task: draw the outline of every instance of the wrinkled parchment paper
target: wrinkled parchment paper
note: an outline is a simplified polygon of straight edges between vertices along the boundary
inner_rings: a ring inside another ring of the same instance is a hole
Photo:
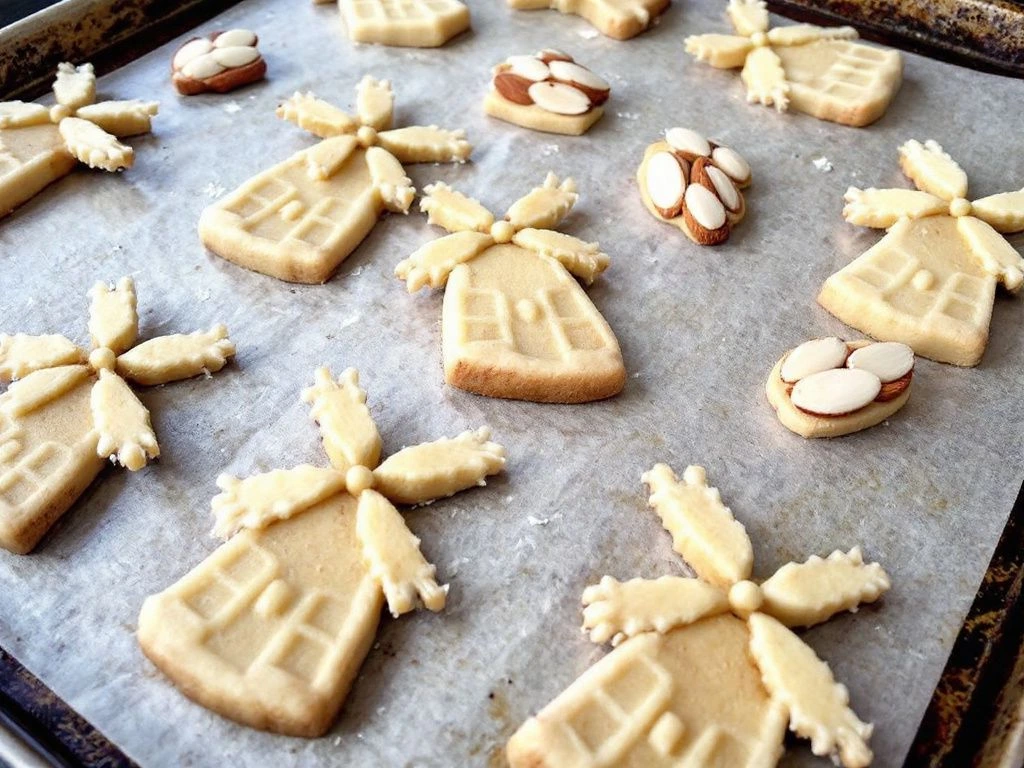
[[[136,278],[143,338],[226,322],[238,347],[238,359],[217,375],[142,391],[162,447],[161,459],[140,472],[106,470],[29,558],[0,554],[0,643],[136,760],[147,766],[219,765],[498,766],[507,736],[604,653],[580,635],[580,592],[606,573],[623,578],[686,572],[647,502],[639,476],[655,462],[702,463],[753,540],[758,578],[788,561],[860,544],[891,573],[894,587],[878,605],[836,618],[804,635],[846,685],[859,716],[875,723],[876,766],[896,766],[907,750],[1021,484],[1024,410],[1018,384],[1024,365],[1024,299],[997,298],[988,351],[976,370],[919,361],[910,403],[886,425],[834,441],[805,441],[780,427],[763,395],[764,378],[783,351],[820,334],[858,337],[813,302],[822,280],[879,240],[881,233],[843,223],[840,213],[846,186],[904,186],[895,150],[904,140],[935,138],[967,169],[975,197],[1020,188],[1024,181],[1018,122],[1023,83],[908,55],[903,89],[883,120],[864,130],[748,105],[738,75],[696,63],[682,51],[686,34],[729,31],[722,2],[677,0],[654,29],[626,43],[605,39],[580,19],[551,12],[513,12],[497,1],[472,3],[473,30],[441,49],[421,51],[351,44],[335,6],[250,0],[196,31],[246,26],[258,32],[270,79],[231,94],[179,98],[167,77],[175,41],[99,81],[100,97],[160,99],[154,135],[135,139],[136,167],[116,176],[80,169],[0,223],[3,285],[0,330],[63,333],[86,344],[87,290],[96,279]],[[451,592],[445,613],[386,618],[338,721],[326,737],[308,741],[264,734],[233,724],[186,700],[141,654],[133,634],[142,600],[176,580],[213,549],[209,503],[219,471],[244,475],[305,462],[327,464],[300,393],[320,364],[358,367],[388,451],[488,423],[510,454],[505,477],[406,515]],[[443,386],[440,364],[440,293],[409,295],[391,272],[398,261],[440,233],[419,213],[386,217],[325,286],[294,286],[246,271],[203,251],[195,231],[201,209],[253,174],[315,140],[272,115],[275,105],[299,88],[351,109],[355,84],[366,73],[393,80],[397,96],[396,123],[466,128],[476,148],[469,165],[407,166],[418,188],[442,179],[500,212],[552,170],[576,178],[582,198],[563,230],[601,245],[613,262],[588,293],[619,336],[629,374],[624,393],[605,403],[553,406],[481,398]],[[755,169],[746,218],[722,248],[700,248],[644,211],[633,178],[645,145],[676,124],[696,128],[740,150]],[[563,48],[610,80],[614,89],[604,118],[581,139],[536,133],[487,118],[480,107],[492,63],[543,47]],[[824,765],[802,741],[783,761],[785,766]]]

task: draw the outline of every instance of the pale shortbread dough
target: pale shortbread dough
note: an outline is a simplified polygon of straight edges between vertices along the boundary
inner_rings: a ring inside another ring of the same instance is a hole
[[[877,563],[865,564],[858,548],[783,566],[760,586],[749,580],[753,563],[752,546],[742,525],[735,520],[701,467],[688,467],[681,481],[662,463],[643,476],[651,491],[650,502],[673,538],[674,547],[696,572],[697,578],[671,577],[620,582],[609,576],[584,591],[584,626],[593,641],[617,646],[518,730],[508,743],[507,754],[513,768],[541,768],[619,766],[626,768],[675,768],[682,765],[758,768],[775,765],[782,755],[786,724],[799,736],[810,739],[813,753],[831,757],[847,768],[864,768],[873,758],[867,743],[873,726],[860,721],[849,706],[846,688],[835,681],[827,665],[788,627],[811,626],[876,599],[891,586],[887,575]]]
[[[618,343],[610,327],[573,276],[589,283],[608,266],[609,258],[597,246],[553,230],[570,211],[578,198],[571,178],[561,182],[550,173],[544,183],[516,202],[500,222],[483,205],[439,183],[429,187],[420,207],[429,214],[429,221],[453,233],[421,248],[396,267],[395,275],[406,282],[410,293],[426,286],[445,289],[442,323],[445,378],[448,384],[484,395],[546,402],[579,403],[617,395],[625,383],[625,371]]]
[[[624,40],[634,37],[644,31],[653,23],[654,19],[668,8],[671,0],[507,0],[510,7],[519,10],[552,9],[563,13],[577,15],[585,19],[602,33],[615,39]]]
[[[1024,282],[1024,259],[1001,234],[1024,231],[1024,190],[994,195],[972,202],[967,201],[967,175],[936,142],[909,141],[900,148],[902,168],[919,189],[848,189],[843,217],[852,224],[889,229],[883,239],[857,259],[827,279],[817,301],[845,323],[879,340],[904,342],[920,356],[968,367],[979,364],[987,342],[996,286],[1000,283],[1015,294]]]
[[[96,92],[94,71],[91,63],[77,67],[63,62],[59,66],[53,90],[57,104],[52,107],[18,101],[0,102],[0,217],[5,216],[53,182],[71,172],[79,162],[94,168],[115,171],[132,167],[134,159],[133,149],[117,139],[149,132],[152,118],[158,111],[158,102],[130,101],[108,101],[94,103]]]
[[[159,337],[137,344],[138,321],[134,284],[130,278],[122,278],[114,288],[98,282],[91,291],[89,330],[93,342],[89,353],[62,336],[0,335],[0,382],[14,382],[0,398],[0,547],[22,555],[32,550],[55,521],[69,508],[100,471],[106,459],[135,471],[160,454],[148,413],[125,380],[148,386],[162,384],[220,370],[236,351],[221,324],[206,332]]]
[[[276,114],[321,138],[321,142],[258,174],[203,211],[198,227],[201,240],[212,252],[243,267],[291,282],[323,284],[369,233],[385,210],[406,213],[416,193],[402,167],[403,162],[464,162],[472,150],[462,132],[416,126],[391,130],[394,97],[389,83],[366,76],[357,88],[357,118],[310,94],[295,94],[279,108]]]
[[[350,39],[357,42],[409,47],[438,47],[470,27],[470,13],[468,7],[458,0],[337,0]],[[314,0],[320,4],[333,0]]]
[[[706,34],[686,38],[686,52],[717,68],[742,69],[741,76],[747,88],[747,101],[775,106],[780,113],[790,107],[822,119],[856,127],[867,125],[880,118],[900,87],[902,76],[902,57],[897,51],[875,48],[856,42],[857,32],[851,27],[826,28],[805,24],[769,29],[769,16],[763,0],[730,0],[727,10],[737,35]]]
[[[490,441],[487,428],[403,449],[380,464],[381,440],[353,368],[336,378],[324,367],[303,395],[317,421],[331,467],[299,466],[240,479],[225,475],[217,479],[222,492],[212,500],[216,534],[229,539],[172,587],[146,599],[139,618],[138,639],[144,652],[186,695],[210,709],[243,724],[288,735],[314,737],[329,729],[372,643],[384,602],[396,618],[421,604],[434,612],[444,608],[447,588],[435,582],[435,567],[423,557],[416,538],[392,503],[422,504],[480,484],[505,467],[504,448]]]

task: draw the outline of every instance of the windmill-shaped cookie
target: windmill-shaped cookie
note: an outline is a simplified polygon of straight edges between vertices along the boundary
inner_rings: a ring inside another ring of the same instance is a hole
[[[446,131],[433,126],[388,130],[392,124],[393,94],[389,83],[366,76],[357,88],[357,119],[309,93],[297,93],[278,108],[277,115],[320,137],[322,141],[257,175],[203,212],[198,229],[203,243],[214,253],[249,269],[291,282],[323,283],[369,233],[384,210],[406,213],[416,193],[401,163],[466,161],[472,149],[461,131]]]
[[[857,127],[872,123],[881,117],[899,88],[902,77],[902,59],[899,52],[874,48],[852,41],[858,34],[852,27],[827,28],[804,24],[769,29],[768,13],[763,0],[729,0],[728,13],[738,35],[707,34],[687,37],[686,51],[716,68],[742,68],[741,76],[747,88],[747,101],[775,106],[780,113],[790,107],[818,118]]]
[[[881,241],[827,280],[818,297],[819,303],[844,322],[880,340],[904,342],[918,354],[942,362],[965,366],[978,365],[986,346],[997,282],[1016,293],[1024,281],[1024,259],[1000,233],[1024,232],[1024,190],[993,195],[970,203],[967,198],[967,175],[936,141],[910,141],[900,147],[901,167],[919,189],[848,189],[843,217],[852,224],[889,229]]]
[[[864,768],[873,758],[867,742],[873,729],[849,709],[847,688],[835,681],[827,665],[788,627],[811,626],[879,597],[889,586],[889,579],[878,563],[864,564],[859,548],[785,565],[760,586],[749,580],[754,556],[745,529],[722,503],[718,490],[707,486],[704,468],[688,466],[681,482],[667,465],[659,464],[643,476],[651,491],[650,502],[673,537],[673,547],[696,572],[697,578],[669,576],[620,582],[609,576],[584,591],[584,627],[593,642],[617,646],[518,730],[507,745],[512,768],[600,767],[675,768],[682,766],[728,766],[732,768],[762,768],[775,765],[782,755],[786,724],[799,736],[810,739],[813,753],[831,757],[847,768]]]
[[[302,393],[319,425],[330,469],[304,465],[239,479],[224,475],[217,481],[223,492],[213,499],[217,535],[230,538],[176,584],[145,601],[139,618],[138,639],[146,655],[191,698],[214,711],[246,725],[289,735],[318,737],[331,725],[372,643],[385,599],[394,617],[415,609],[417,597],[430,611],[444,608],[447,589],[435,583],[435,567],[426,561],[394,503],[421,504],[480,484],[504,467],[504,448],[490,441],[488,428],[403,449],[378,465],[382,443],[353,368],[336,379],[324,367],[316,372],[315,385]]]
[[[445,379],[453,386],[484,395],[547,402],[576,403],[611,397],[621,391],[626,376],[616,336],[572,275],[589,283],[608,266],[609,259],[596,245],[553,231],[570,211],[578,198],[572,178],[560,183],[550,172],[544,183],[513,204],[501,221],[479,203],[439,182],[427,188],[420,208],[428,214],[428,221],[452,233],[426,245],[397,265],[395,272],[412,293],[425,286],[445,288],[442,327]]]
[[[519,10],[552,9],[562,13],[578,15],[587,21],[607,36],[621,40],[632,38],[647,29],[661,13],[668,8],[671,0],[507,0],[510,7]]]
[[[444,45],[449,39],[470,28],[470,13],[468,7],[459,0],[337,0],[342,15],[350,38],[357,42],[410,47],[436,47]],[[327,3],[335,0],[313,0],[319,4]]]
[[[92,288],[89,325],[93,351],[87,353],[62,335],[0,335],[0,382],[15,381],[0,398],[0,546],[18,554],[27,553],[95,478],[107,459],[135,471],[160,454],[147,410],[124,379],[145,386],[158,385],[220,370],[235,351],[222,324],[208,331],[158,337],[136,345],[138,326],[134,285],[130,278],[122,278],[114,289],[101,282]]]
[[[57,103],[52,107],[18,101],[0,102],[0,216],[6,215],[51,183],[71,172],[79,161],[93,168],[115,171],[131,167],[134,159],[133,148],[118,142],[119,138],[150,132],[152,118],[158,111],[158,102],[128,101],[106,101],[95,104],[96,87],[93,66],[87,63],[77,67],[67,63],[61,63],[52,89]]]

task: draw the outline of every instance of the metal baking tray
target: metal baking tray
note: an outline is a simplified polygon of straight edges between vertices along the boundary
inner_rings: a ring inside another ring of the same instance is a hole
[[[88,287],[97,279],[136,278],[144,337],[226,321],[239,348],[238,360],[214,377],[144,391],[163,449],[160,462],[137,474],[106,470],[30,557],[0,556],[0,711],[4,723],[59,765],[201,765],[227,758],[238,764],[499,765],[507,736],[603,653],[579,635],[581,590],[606,572],[621,578],[683,571],[646,502],[638,476],[656,461],[703,464],[753,538],[759,577],[787,561],[860,544],[889,570],[895,587],[880,603],[811,630],[807,639],[849,688],[858,714],[875,722],[876,765],[1013,765],[1020,742],[1022,504],[1024,404],[1018,396],[1024,300],[998,298],[989,348],[979,369],[961,370],[921,360],[910,403],[886,425],[830,443],[803,441],[781,428],[763,397],[763,378],[784,350],[813,335],[852,333],[812,301],[823,279],[877,241],[879,234],[844,224],[840,214],[845,187],[902,184],[895,148],[908,138],[936,138],[963,164],[979,196],[1021,186],[1024,158],[1014,147],[1022,83],[907,54],[904,87],[884,119],[862,131],[746,105],[738,76],[691,62],[681,48],[686,34],[729,31],[721,2],[675,2],[654,29],[626,43],[601,38],[579,18],[473,2],[474,30],[439,50],[419,51],[350,44],[335,7],[260,1],[178,3],[172,17],[155,1],[67,1],[0,33],[0,92],[5,98],[38,96],[61,58],[97,62],[102,97],[160,99],[154,135],[136,140],[136,167],[116,177],[78,170],[0,222],[1,329],[84,337]],[[407,515],[452,591],[447,611],[386,620],[338,721],[327,737],[307,742],[243,729],[189,702],[141,656],[132,633],[143,597],[170,584],[211,550],[209,503],[219,471],[246,474],[323,458],[299,391],[323,363],[359,367],[388,450],[488,422],[510,453],[507,475],[482,488]],[[395,82],[398,123],[465,127],[477,150],[467,166],[407,166],[418,188],[440,178],[500,211],[550,171],[576,177],[582,197],[565,230],[602,245],[613,266],[588,292],[619,336],[630,377],[623,394],[606,402],[568,408],[491,400],[445,388],[440,378],[439,295],[408,296],[391,273],[396,262],[438,235],[421,214],[386,217],[325,286],[293,286],[247,272],[204,252],[194,231],[201,208],[254,173],[313,141],[273,116],[274,105],[297,89],[310,89],[346,108],[365,72]],[[672,124],[691,125],[740,149],[755,168],[746,217],[725,248],[700,249],[644,212],[632,179],[644,147]],[[480,105],[491,65],[508,54],[562,47],[612,80],[613,93],[604,119],[584,138],[535,134],[486,118]],[[257,30],[270,79],[226,96],[177,97],[166,76],[171,52],[188,35],[233,25]],[[824,765],[796,743],[782,765]]]

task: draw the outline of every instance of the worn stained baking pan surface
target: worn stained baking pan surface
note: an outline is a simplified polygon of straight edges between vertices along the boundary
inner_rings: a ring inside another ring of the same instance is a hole
[[[638,479],[653,462],[702,463],[752,537],[760,577],[788,561],[860,544],[892,574],[893,590],[878,604],[809,631],[804,635],[848,687],[858,714],[875,723],[876,766],[897,765],[908,750],[1020,487],[1024,301],[998,298],[989,348],[979,369],[961,370],[921,360],[910,403],[885,426],[832,442],[805,442],[780,427],[763,397],[763,379],[783,351],[812,336],[851,333],[812,302],[824,278],[879,240],[879,233],[843,224],[840,214],[845,187],[900,185],[896,147],[908,138],[936,138],[964,165],[977,196],[1024,184],[1024,158],[1011,147],[1022,83],[907,55],[904,89],[879,124],[862,131],[747,105],[739,76],[694,63],[681,50],[686,34],[730,30],[720,2],[675,3],[655,30],[625,44],[593,36],[586,22],[550,12],[514,13],[499,3],[474,5],[474,31],[433,52],[351,45],[335,7],[255,0],[237,6],[197,31],[245,25],[259,32],[270,80],[226,96],[177,97],[168,81],[168,61],[180,39],[101,79],[99,93],[162,101],[153,135],[135,139],[136,167],[118,176],[76,171],[0,223],[5,284],[18,286],[0,306],[0,329],[60,333],[84,341],[89,285],[130,273],[137,281],[143,338],[225,321],[238,345],[238,360],[216,376],[142,391],[162,445],[161,461],[139,473],[105,472],[31,557],[0,556],[0,644],[130,756],[145,765],[236,764],[487,765],[514,729],[603,653],[581,637],[579,595],[605,572],[620,578],[682,572]],[[509,450],[508,474],[475,491],[408,513],[407,519],[452,590],[446,612],[386,619],[338,722],[325,738],[306,742],[243,729],[185,700],[142,656],[132,634],[143,598],[174,581],[212,550],[209,505],[219,471],[241,475],[323,459],[318,435],[297,395],[321,363],[359,367],[387,450],[487,423]],[[565,231],[601,243],[613,266],[588,292],[620,338],[630,378],[623,395],[607,402],[567,408],[484,399],[441,385],[438,294],[409,295],[391,273],[396,262],[438,235],[421,214],[386,217],[326,286],[291,286],[239,269],[202,251],[195,230],[201,208],[257,171],[314,141],[272,115],[278,102],[300,88],[350,107],[356,83],[365,72],[394,81],[398,123],[465,127],[478,149],[467,166],[408,166],[418,188],[439,178],[501,210],[552,171],[576,177],[582,198]],[[672,124],[687,124],[738,148],[755,168],[747,216],[724,248],[701,249],[645,213],[632,178],[646,145]],[[505,56],[551,46],[567,50],[610,80],[614,89],[605,117],[587,136],[573,139],[534,133],[486,118],[480,105],[491,65]],[[785,757],[786,766],[823,765],[800,745]],[[815,168],[827,156],[831,173]]]

